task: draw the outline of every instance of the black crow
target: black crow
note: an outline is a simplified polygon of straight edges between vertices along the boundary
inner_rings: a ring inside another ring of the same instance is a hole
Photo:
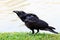
[[[32,34],[34,34],[34,29],[38,30],[37,31],[36,33],[40,32],[38,31],[40,30],[44,30],[52,32],[57,34],[59,33],[54,31],[55,28],[48,25],[48,23],[38,18],[35,14],[30,14],[32,13],[28,14],[23,11],[12,11],[15,12],[18,16],[25,24],[31,31],[32,29]]]

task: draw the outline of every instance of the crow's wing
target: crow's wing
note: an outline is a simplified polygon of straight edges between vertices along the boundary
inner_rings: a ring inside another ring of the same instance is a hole
[[[40,19],[38,18],[36,18],[38,17],[33,15],[28,14],[25,19],[26,22],[36,22]]]
[[[41,27],[48,27],[48,23],[44,22],[46,21],[40,20],[37,22],[36,21],[37,27],[39,25]]]
[[[27,15],[30,16],[28,15],[33,16],[38,19],[39,19],[37,15],[30,13]]]
[[[24,20],[27,22],[34,24],[34,26],[43,27],[48,27],[48,24],[44,21],[37,18],[33,16],[29,16],[31,17],[28,17]]]

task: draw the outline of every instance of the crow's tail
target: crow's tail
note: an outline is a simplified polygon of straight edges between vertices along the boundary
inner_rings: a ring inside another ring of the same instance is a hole
[[[59,33],[53,30],[54,29],[49,29],[50,32],[58,34]]]
[[[56,29],[54,27],[50,26],[48,27],[51,29]]]
[[[56,31],[52,30],[56,28],[49,26],[48,29],[48,31],[58,34],[58,32],[54,32]]]

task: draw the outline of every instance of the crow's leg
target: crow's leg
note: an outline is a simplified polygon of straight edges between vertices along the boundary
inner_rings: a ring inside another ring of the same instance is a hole
[[[30,29],[32,30],[32,34],[34,34],[34,29]]]
[[[38,28],[36,34],[40,31],[39,30]]]

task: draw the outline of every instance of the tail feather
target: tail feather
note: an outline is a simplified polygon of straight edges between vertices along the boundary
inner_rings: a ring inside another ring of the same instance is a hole
[[[49,31],[57,34],[59,33],[54,31],[54,30],[50,29]]]
[[[48,31],[58,34],[58,32],[54,32],[56,31],[52,30],[56,28],[49,26],[48,29]]]
[[[50,26],[48,27],[51,29],[56,29],[54,27]]]

